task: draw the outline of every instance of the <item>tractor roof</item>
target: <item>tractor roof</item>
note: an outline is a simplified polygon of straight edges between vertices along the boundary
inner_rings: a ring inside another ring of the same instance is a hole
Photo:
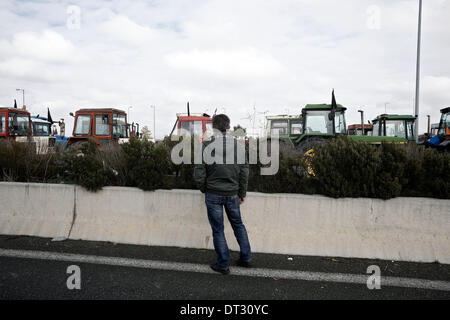
[[[331,110],[331,104],[307,104],[304,108],[304,109],[309,110]],[[339,104],[337,104],[337,109],[341,109],[345,111],[346,109],[346,108]]]
[[[417,118],[414,116],[410,115],[406,115],[388,114],[383,114],[378,116],[372,121],[377,121],[382,119],[389,120],[414,120]]]
[[[285,120],[289,119],[294,120],[302,118],[300,117],[302,116],[286,115],[275,115],[273,116],[266,116],[266,119],[269,120]]]
[[[15,108],[11,108],[7,107],[5,108],[0,108],[0,111],[6,111],[19,113],[24,114],[28,114],[30,113],[26,110]]]
[[[204,113],[190,113],[189,115],[186,113],[178,113],[176,114],[177,118],[182,118],[182,120],[186,121],[205,120],[212,120],[212,119],[208,114]]]
[[[442,113],[449,113],[450,111],[450,107],[447,107],[442,109],[439,111]]]
[[[75,112],[78,113],[117,113],[126,114],[126,112],[122,110],[113,108],[86,108],[84,109],[80,109]]]
[[[32,123],[33,122],[49,123],[50,123],[46,117],[36,116],[31,116]]]

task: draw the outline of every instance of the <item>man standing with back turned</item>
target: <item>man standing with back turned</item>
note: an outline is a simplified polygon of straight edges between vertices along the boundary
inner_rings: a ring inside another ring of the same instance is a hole
[[[194,178],[198,187],[205,196],[208,217],[212,230],[214,247],[218,257],[216,263],[210,266],[215,271],[225,275],[229,273],[230,256],[224,232],[224,227],[223,208],[224,208],[240,247],[240,257],[236,264],[243,267],[251,267],[250,262],[252,258],[250,246],[246,229],[241,219],[240,204],[244,203],[248,182],[249,168],[245,153],[243,161],[237,161],[238,149],[238,141],[229,134],[230,124],[230,120],[224,113],[213,117],[212,125],[215,132],[211,139],[203,143],[203,150],[215,141],[223,145],[223,149],[219,150],[214,149],[211,154],[215,156],[223,157],[223,161],[218,161],[210,164],[203,159],[202,164],[195,164]],[[226,156],[231,147],[234,152],[233,161],[230,161]]]

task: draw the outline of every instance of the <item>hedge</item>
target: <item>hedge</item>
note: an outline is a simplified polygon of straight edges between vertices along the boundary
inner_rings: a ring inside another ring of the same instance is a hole
[[[450,199],[450,155],[441,153],[412,144],[400,145],[385,143],[379,146],[375,146],[341,137],[332,140],[315,148],[314,155],[308,162],[288,143],[280,144],[279,172],[272,176],[260,176],[260,164],[251,164],[248,190],[267,193],[291,193],[320,194],[332,197],[362,197],[388,199],[400,196],[428,197]],[[30,152],[31,148],[26,144],[5,142],[0,141],[0,181],[69,183],[80,185],[91,191],[96,191],[105,186],[120,186],[137,187],[147,191],[158,189],[195,189],[193,178],[193,165],[174,165],[170,160],[170,151],[176,143],[167,138],[163,141],[155,144],[150,141],[132,138],[129,142],[116,147],[98,149],[93,141],[87,144],[79,150],[71,150],[40,156]]]

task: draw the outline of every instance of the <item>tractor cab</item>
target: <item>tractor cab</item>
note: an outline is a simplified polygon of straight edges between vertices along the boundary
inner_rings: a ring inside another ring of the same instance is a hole
[[[431,124],[430,131],[431,129],[430,136],[432,137],[438,135],[439,127],[439,123],[433,123],[435,124]]]
[[[336,104],[334,109],[331,104],[307,104],[302,110],[298,127],[300,133],[296,139],[292,141],[298,151],[299,150],[303,153],[310,152],[314,145],[322,143],[339,135],[345,135],[347,132],[345,117],[346,108],[339,104]]]
[[[409,115],[394,115],[382,114],[372,121],[373,125],[373,136],[384,137],[393,137],[401,139],[405,141],[415,141],[415,137],[414,132],[416,117]]]
[[[120,144],[128,141],[130,135],[129,132],[129,126],[127,123],[127,114],[121,110],[110,108],[105,108],[103,109],[81,109],[76,112],[74,116],[74,121],[73,136],[69,138],[67,146],[84,143],[91,139],[96,142],[98,146],[103,146],[115,144]]]
[[[320,135],[328,135],[333,136],[339,134],[346,134],[345,112],[346,108],[341,105],[337,105],[337,107],[334,111],[334,117],[331,105],[325,104],[308,104],[302,110],[302,117],[304,120],[303,134]]]
[[[446,107],[448,108],[441,109],[441,117],[439,125],[438,133],[437,135],[443,140],[450,140],[450,107]]]
[[[197,136],[202,137],[203,140],[207,139],[211,136],[213,131],[212,128],[212,120],[210,116],[206,114],[177,114],[177,132],[179,136]]]
[[[433,136],[425,142],[425,145],[431,147],[436,148],[440,151],[450,152],[450,107],[446,107],[448,108],[441,109],[441,118],[437,130],[437,134]]]
[[[27,142],[29,137],[31,136],[31,126],[30,113],[25,110],[13,108],[0,108],[0,139],[5,139],[9,141]]]
[[[37,116],[31,116],[33,137],[34,136],[43,136],[45,137],[50,136],[55,134],[54,129],[52,132],[52,123],[47,120],[48,119],[43,117]]]
[[[55,137],[57,133],[56,128],[52,126],[53,124],[47,118],[38,116],[31,116],[32,128],[32,133],[33,137],[32,139],[36,144],[36,150],[37,154],[46,154],[50,152],[54,152],[56,144],[56,137]]]
[[[266,135],[269,139],[274,133],[278,133],[279,139],[289,139],[294,140],[298,138],[302,134],[303,130],[303,125],[302,118],[298,116],[284,115],[280,115],[276,116],[266,116]]]
[[[212,122],[212,118],[208,114],[204,113],[190,113],[189,102],[187,104],[187,113],[176,113],[177,118],[170,135],[171,137],[177,127],[177,135],[180,136],[192,137],[196,136],[201,138],[202,141],[207,140],[213,133]]]

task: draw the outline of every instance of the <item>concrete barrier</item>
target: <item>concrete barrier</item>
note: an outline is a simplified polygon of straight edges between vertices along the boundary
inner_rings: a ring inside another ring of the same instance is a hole
[[[450,264],[450,200],[419,198],[397,198],[386,201],[375,199],[333,199],[325,197],[294,194],[263,194],[250,192],[241,209],[254,252],[368,258],[424,262],[437,262]],[[95,240],[148,245],[172,246],[213,249],[212,234],[207,220],[204,196],[200,192],[191,190],[158,190],[154,192],[145,192],[136,188],[107,187],[94,194],[79,187],[58,185],[14,184],[0,184],[0,199],[10,201],[7,209],[0,209],[0,233],[19,234],[33,231],[20,226],[28,221],[21,216],[17,220],[11,212],[34,210],[41,224],[40,231],[30,235],[55,236],[67,233],[71,239]],[[225,228],[230,249],[238,251],[238,246],[227,220]],[[41,198],[38,205],[32,203],[38,195],[47,197],[47,202]],[[8,189],[8,197],[2,193]],[[33,194],[33,198],[27,197],[27,193]],[[12,225],[4,228],[4,223]],[[45,223],[52,227],[44,228]]]
[[[73,220],[74,200],[75,186],[68,185],[21,183],[12,183],[0,182],[0,234],[24,235],[28,235],[44,237],[68,237]]]

